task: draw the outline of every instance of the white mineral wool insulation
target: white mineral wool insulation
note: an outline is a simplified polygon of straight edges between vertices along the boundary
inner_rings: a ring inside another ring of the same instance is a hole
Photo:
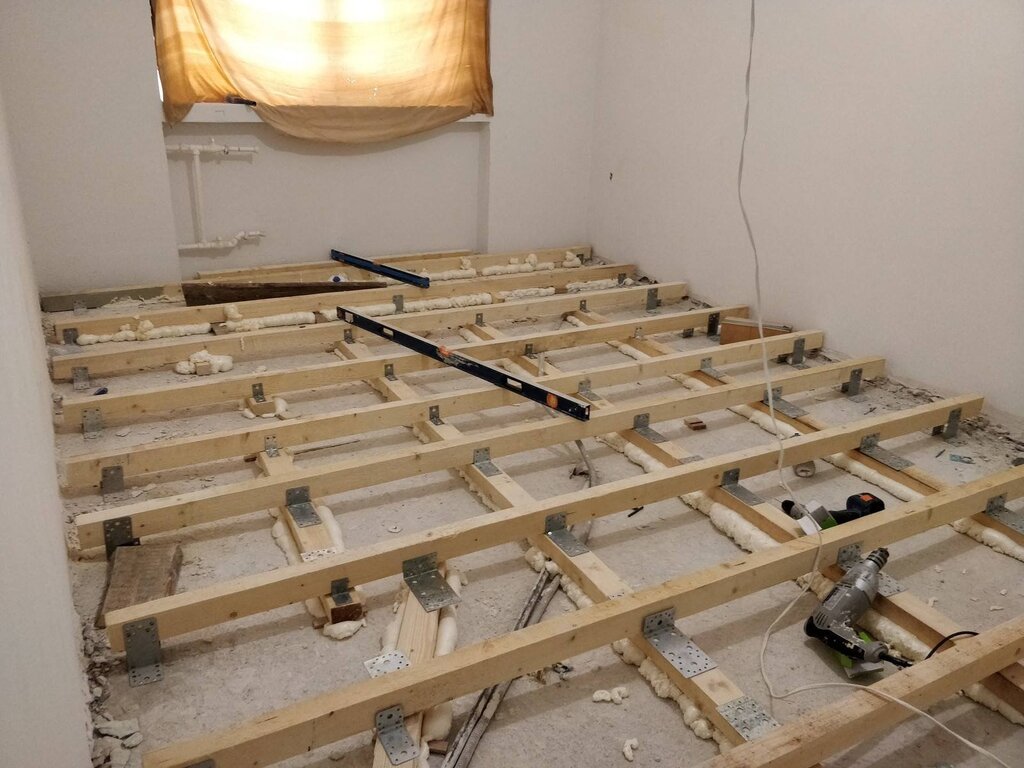
[[[634,750],[639,748],[639,741],[635,738],[630,738],[624,742],[622,750],[624,758],[629,762],[634,762]]]
[[[584,292],[588,291],[609,289],[619,287],[627,287],[635,284],[632,279],[627,278],[621,283],[616,279],[610,278],[587,281],[571,282],[567,284],[566,289],[568,293]]]
[[[528,298],[549,296],[555,293],[555,287],[543,287],[541,288],[526,288],[509,291],[501,291],[497,294],[502,301],[507,301]]]
[[[233,368],[233,358],[228,355],[214,355],[204,349],[190,355],[189,359],[185,361],[181,361],[175,364],[174,369],[176,373],[184,375],[196,374],[196,364],[202,362],[209,362],[213,373],[217,373],[229,371]]]

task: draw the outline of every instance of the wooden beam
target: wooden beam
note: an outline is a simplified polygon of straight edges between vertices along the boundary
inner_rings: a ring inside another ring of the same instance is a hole
[[[82,550],[103,544],[103,521],[130,518],[134,537],[143,536],[243,514],[280,504],[289,488],[309,485],[311,495],[324,496],[471,463],[476,449],[488,448],[493,457],[631,428],[636,417],[647,413],[651,424],[748,402],[761,394],[764,385],[758,381],[731,385],[702,392],[691,392],[634,400],[615,408],[599,411],[584,423],[566,416],[542,421],[530,421],[488,431],[478,432],[442,444],[381,450],[271,478],[261,478],[80,515],[74,521]],[[881,374],[885,362],[878,358],[867,358],[794,372],[773,382],[784,394],[843,383],[853,368],[862,368],[865,378]],[[980,411],[981,398],[962,397],[943,401],[926,410],[920,408],[858,422],[876,429],[883,437],[903,433],[903,427],[933,426],[952,407],[962,407],[965,414]],[[847,440],[838,441],[847,448]]]
[[[568,284],[583,281],[616,279],[620,275],[632,275],[636,269],[633,265],[610,264],[482,277],[468,280],[436,281],[428,288],[419,288],[408,285],[394,285],[383,288],[367,289],[340,296],[334,292],[238,302],[233,304],[248,319],[288,313],[332,310],[340,304],[354,308],[391,302],[395,295],[402,295],[406,302],[439,298],[448,298],[483,293],[495,294],[499,292],[530,288],[553,287],[563,293]],[[224,309],[229,305],[222,303],[187,307],[136,310],[132,312],[105,315],[60,317],[53,319],[54,339],[62,339],[64,330],[76,329],[79,334],[115,334],[125,323],[135,328],[140,321],[148,320],[156,327],[187,324],[222,323],[227,319]],[[126,346],[134,342],[109,342]]]
[[[62,462],[64,492],[82,491],[99,485],[103,467],[120,466],[126,479],[157,471],[257,453],[263,449],[267,438],[272,436],[280,448],[399,426],[409,426],[428,419],[431,407],[448,417],[524,402],[515,393],[487,385],[423,397],[414,394],[397,402],[299,417],[282,422],[247,424],[240,428],[106,451],[72,455]],[[633,361],[547,376],[545,386],[568,394],[576,393],[580,380],[590,379],[592,386],[608,386],[652,379],[700,367],[702,360],[710,358],[715,365],[755,359],[760,353],[758,342],[740,342],[738,346],[715,346],[688,352],[679,352],[646,362]],[[807,339],[806,335],[791,334],[774,343],[775,355],[791,351],[797,338]],[[378,363],[375,372],[383,369]]]
[[[887,544],[979,511],[992,496],[1005,493],[1009,499],[1024,494],[1024,466],[993,475],[945,492],[824,531],[820,537],[807,537],[689,574],[643,590],[466,647],[427,663],[365,681],[268,713],[233,727],[148,753],[144,759],[145,768],[185,768],[210,758],[218,768],[255,768],[315,749],[372,727],[375,712],[400,704],[406,712],[421,711],[434,704],[523,674],[542,665],[579,654],[634,633],[646,615],[672,607],[680,618],[734,600],[803,574],[812,568],[819,546],[825,561],[835,560],[841,547],[859,541],[865,548]],[[622,510],[631,504],[629,496],[618,495],[625,485],[636,491],[662,485],[680,470],[668,470],[641,478],[632,478],[559,498],[555,508],[569,510],[572,520],[593,516],[594,510],[614,497]],[[486,516],[488,522],[515,514],[511,510]],[[679,494],[678,483],[670,481],[666,496]]]
[[[119,298],[127,298],[141,300],[163,296],[181,300],[182,295],[180,284],[151,284],[126,286],[61,293],[49,293],[40,295],[40,307],[43,312],[54,312],[71,311],[77,308],[95,308],[103,306]]]
[[[106,616],[109,640],[116,651],[123,648],[120,625],[150,616],[158,617],[161,637],[170,637],[295,602],[327,590],[333,579],[348,578],[350,583],[362,584],[400,572],[403,561],[436,551],[439,561],[542,533],[546,516],[555,512],[566,512],[569,524],[719,485],[725,470],[739,468],[744,478],[770,471],[777,465],[777,449],[772,445],[752,448],[654,473],[605,484],[592,489],[545,500],[534,505],[481,516],[304,565],[246,577],[181,594]],[[858,444],[862,436],[879,430],[888,435],[928,427],[956,407],[980,411],[981,401],[964,398],[921,406],[886,418],[867,419],[809,436],[789,439],[785,459],[790,465],[841,450],[845,445]],[[461,454],[452,465],[472,463],[471,450]],[[423,451],[448,451],[450,445],[422,446]],[[845,530],[860,530],[849,523],[841,527]],[[557,426],[557,420],[550,419],[549,428]]]
[[[260,279],[266,276],[275,276],[283,273],[312,271],[336,265],[341,266],[338,262],[326,258],[310,262],[282,263],[252,267],[244,267],[221,270],[200,271],[195,273],[195,279],[210,280],[224,279],[229,281],[239,279]],[[445,259],[467,257],[475,255],[472,250],[453,250],[416,253],[395,254],[373,257],[377,261],[384,263],[409,262],[423,261],[428,262]]]
[[[71,381],[74,367],[86,367],[92,376],[122,374],[171,364],[188,358],[190,354],[204,349],[214,354],[228,354],[239,360],[290,354],[317,348],[330,349],[341,339],[346,325],[338,322],[276,328],[216,336],[205,336],[138,343],[112,343],[100,346],[116,347],[111,350],[102,349],[54,356],[50,362],[54,381]],[[384,316],[388,323],[410,331],[438,331],[472,323],[479,313],[488,322],[557,315],[577,309],[581,300],[591,306],[607,309],[635,306],[644,303],[648,294],[648,285],[586,292],[582,294],[564,294],[461,308]],[[664,304],[677,302],[689,295],[686,283],[669,283],[656,286],[659,298]]]
[[[814,711],[769,733],[755,741],[729,751],[703,764],[707,768],[805,768],[846,748],[882,733],[916,715],[905,707],[871,691],[901,700],[919,709],[924,709],[952,695],[958,690],[1024,657],[1024,616],[1018,616],[975,637],[968,638],[930,659],[892,674],[867,688]]]

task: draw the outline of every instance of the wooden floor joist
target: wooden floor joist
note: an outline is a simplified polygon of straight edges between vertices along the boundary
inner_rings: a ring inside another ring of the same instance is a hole
[[[210,758],[218,768],[261,767],[372,728],[375,712],[397,705],[411,713],[630,635],[649,614],[672,607],[680,618],[738,598],[801,575],[812,568],[819,545],[825,562],[834,561],[841,547],[857,542],[866,548],[885,545],[980,511],[993,496],[1004,494],[1010,500],[1024,495],[1024,466],[989,476],[947,491],[824,531],[819,538],[805,537],[571,613],[461,649],[430,662],[356,684],[265,714],[238,726],[148,753],[143,764],[148,768],[185,768]],[[560,498],[556,508],[567,511],[570,521],[587,517],[597,504],[628,508],[631,502],[622,489],[662,485],[667,478],[675,479],[680,470],[666,470],[643,478],[620,481]],[[998,658],[994,670],[1006,665],[1015,657]],[[493,513],[489,519],[517,514],[511,511]]]
[[[281,504],[287,489],[298,486],[309,486],[311,495],[327,496],[345,491],[472,463],[475,450],[487,448],[493,457],[630,428],[638,417],[647,417],[651,424],[749,402],[763,395],[764,383],[756,381],[729,385],[704,392],[632,400],[616,408],[603,409],[584,423],[568,417],[520,423],[507,427],[475,433],[437,445],[402,447],[378,451],[273,478],[262,478],[84,514],[76,518],[75,527],[82,550],[103,544],[103,522],[118,519],[130,520],[134,538],[252,512]],[[885,362],[876,357],[816,367],[778,377],[773,383],[785,394],[844,383],[853,369],[860,369],[867,378],[881,374]],[[960,406],[965,414],[979,412],[982,399],[967,397],[946,400],[927,410],[918,409],[859,422],[877,430],[882,438],[902,433],[903,426],[918,422],[907,414],[919,413],[928,426],[951,408]]]
[[[363,584],[401,572],[402,561],[436,552],[439,561],[542,533],[547,515],[565,512],[569,524],[719,485],[726,470],[739,469],[743,478],[774,470],[778,458],[776,445],[766,445],[694,462],[661,472],[602,485],[593,489],[546,500],[527,507],[476,517],[300,566],[287,567],[214,585],[109,614],[106,618],[109,639],[114,650],[123,650],[122,625],[151,615],[158,618],[161,637],[167,638],[299,601],[329,591],[332,580],[347,577],[352,584]],[[977,413],[981,408],[980,398],[961,397],[864,420],[787,441],[786,462],[789,466],[858,445],[863,436],[878,431],[887,437],[930,427],[942,422],[954,407]],[[447,466],[473,464],[473,448],[457,451]],[[84,529],[90,542],[102,543],[102,523],[92,520]],[[420,448],[422,452],[453,452],[454,439]],[[631,428],[631,420],[604,428],[601,433]],[[558,426],[558,419],[546,420],[548,430]],[[571,434],[551,442],[562,443],[576,438]],[[325,494],[311,487],[311,495]],[[171,521],[188,513],[181,510]]]
[[[331,349],[342,338],[345,325],[339,322],[294,326],[237,332],[220,336],[207,335],[137,343],[110,343],[86,352],[76,352],[54,356],[50,361],[52,377],[56,381],[71,381],[75,368],[86,368],[90,376],[123,374],[174,364],[203,349],[215,354],[228,354],[239,360],[262,358],[320,349]],[[414,332],[445,330],[472,323],[479,314],[488,322],[559,315],[578,308],[581,302],[603,310],[646,305],[652,291],[656,291],[656,300],[665,306],[678,302],[689,294],[686,283],[665,283],[654,286],[635,286],[556,295],[458,308],[385,316],[381,318],[391,325]]]

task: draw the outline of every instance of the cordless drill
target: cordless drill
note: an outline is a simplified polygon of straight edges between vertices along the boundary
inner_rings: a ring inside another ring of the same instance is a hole
[[[867,491],[847,497],[845,509],[829,511],[819,504],[811,503],[805,507],[789,499],[782,501],[782,508],[791,518],[798,519],[805,515],[810,516],[817,523],[819,528],[824,529],[845,523],[886,509],[882,500]]]
[[[853,626],[870,607],[878,591],[879,573],[889,559],[888,549],[880,548],[873,551],[863,560],[850,568],[805,623],[804,629],[807,636],[817,639],[842,654],[858,661],[869,662],[887,661],[899,667],[910,667],[912,662],[892,654],[888,645],[880,641],[864,640]]]

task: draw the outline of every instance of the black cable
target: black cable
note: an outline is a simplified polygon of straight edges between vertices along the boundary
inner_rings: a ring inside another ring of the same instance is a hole
[[[970,630],[961,630],[948,635],[942,638],[930,651],[925,658],[925,660],[930,658],[944,645],[951,640],[963,636],[976,636],[980,633]]]

